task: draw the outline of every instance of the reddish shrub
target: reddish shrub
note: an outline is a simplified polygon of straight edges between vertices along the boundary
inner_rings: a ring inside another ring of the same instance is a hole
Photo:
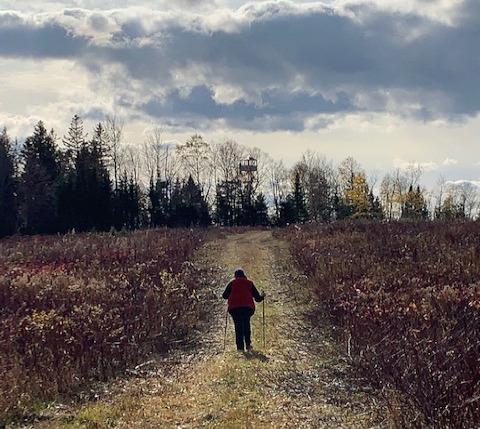
[[[440,427],[474,427],[480,419],[480,222],[449,223],[352,223],[346,222],[329,225],[308,225],[291,227],[282,234],[290,241],[293,256],[315,286],[320,305],[325,306],[336,322],[342,326],[349,342],[351,356],[361,369],[379,383],[389,383],[401,391],[408,402],[422,412],[425,424]]]
[[[0,418],[21,412],[34,401],[50,399],[72,391],[92,379],[103,380],[120,373],[149,352],[166,349],[168,343],[185,335],[198,320],[201,310],[197,296],[200,286],[195,269],[191,264],[183,265],[205,238],[204,232],[191,230],[156,230],[114,235],[106,234],[92,234],[8,239],[0,242],[0,403]]]

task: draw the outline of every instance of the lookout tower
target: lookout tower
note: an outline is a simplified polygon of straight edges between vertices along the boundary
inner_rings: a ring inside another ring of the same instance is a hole
[[[240,172],[243,173],[255,173],[257,170],[257,160],[252,157],[247,158],[249,159],[240,162]]]
[[[254,185],[257,175],[258,167],[256,158],[250,157],[245,160],[240,162],[239,167],[239,178],[243,185],[242,189],[243,198],[247,200],[251,205],[254,189]]]
[[[257,172],[258,170],[257,161],[254,157],[249,157],[249,158],[240,162],[239,167],[239,174],[243,182],[249,184],[253,184]]]

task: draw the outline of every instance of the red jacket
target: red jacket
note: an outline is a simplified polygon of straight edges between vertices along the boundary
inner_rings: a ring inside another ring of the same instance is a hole
[[[241,307],[247,307],[255,309],[255,305],[254,300],[258,302],[262,301],[263,298],[255,287],[253,282],[245,277],[237,277],[228,284],[223,294],[223,298],[228,299],[228,310],[230,310]]]

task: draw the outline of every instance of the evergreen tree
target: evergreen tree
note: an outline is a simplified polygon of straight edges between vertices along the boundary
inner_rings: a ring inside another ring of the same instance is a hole
[[[184,223],[182,209],[183,204],[182,185],[179,178],[177,178],[173,186],[170,202],[169,213],[169,226],[185,226]]]
[[[227,226],[233,226],[233,212],[228,196],[224,191],[225,187],[219,184],[218,183],[216,190],[215,218],[215,222],[220,225]]]
[[[295,222],[305,222],[308,218],[308,213],[306,203],[304,190],[302,185],[299,171],[295,171],[293,188],[294,186],[293,194],[295,214]]]
[[[382,206],[379,198],[374,196],[373,191],[371,188],[368,197],[369,205],[369,209],[368,214],[371,219],[383,219],[384,216]]]
[[[59,176],[59,160],[53,129],[49,134],[41,120],[35,127],[33,135],[27,138],[21,154],[24,167],[22,177],[22,191],[23,197],[22,212],[25,230],[29,233],[49,233],[54,232],[58,229],[57,216],[57,188]]]
[[[101,230],[107,230],[111,224],[112,185],[106,163],[106,135],[100,123],[95,129],[92,139],[87,142],[83,141],[80,147],[71,158],[71,151],[68,157],[73,164],[66,163],[59,187],[59,215],[62,230],[69,230],[73,228],[78,231]]]
[[[75,189],[75,166],[71,164],[71,160],[67,158],[67,154],[60,154],[60,174],[57,187],[58,225],[58,230],[62,232],[70,231],[75,229],[77,224],[76,219],[78,214],[77,211],[77,203]]]
[[[72,159],[76,158],[80,151],[86,144],[86,138],[84,132],[84,128],[82,119],[78,115],[74,115],[74,117],[72,118],[70,126],[66,136],[64,137],[63,142],[66,148],[68,156]]]
[[[0,237],[12,234],[16,231],[18,214],[17,209],[16,192],[15,165],[14,156],[12,152],[11,143],[5,127],[0,134]]]
[[[401,216],[402,219],[427,219],[429,214],[428,213],[427,203],[419,186],[414,190],[411,184],[406,194],[404,202],[402,207]]]
[[[262,193],[257,195],[254,203],[255,219],[255,225],[265,226],[269,224],[268,208],[265,197]]]
[[[172,226],[206,226],[210,224],[211,220],[208,208],[208,205],[203,196],[200,188],[194,181],[191,174],[184,185],[180,188],[177,183],[172,195],[171,218],[171,222]]]
[[[149,187],[148,194],[149,203],[148,207],[150,222],[150,226],[162,226],[167,225],[169,217],[169,204],[170,204],[168,196],[168,183],[159,179],[158,178],[155,182],[152,176]]]
[[[224,181],[217,184],[216,195],[216,202],[215,219],[218,224],[229,226],[237,225],[239,222],[241,214],[242,205],[240,188],[241,186],[239,180],[227,180],[229,181]]]
[[[354,209],[352,205],[347,202],[344,198],[340,197],[337,191],[335,191],[332,198],[332,204],[333,218],[336,220],[341,220],[349,218],[354,213]]]
[[[105,230],[109,228],[111,224],[112,208],[112,197],[113,193],[112,184],[107,164],[108,148],[108,135],[100,122],[95,128],[92,140],[89,143],[87,150],[89,161],[88,169],[89,181],[89,194],[86,204],[91,204],[93,208],[91,215],[91,223],[89,228],[94,228],[100,230]]]
[[[424,219],[428,219],[429,217],[429,212],[426,199],[425,198],[424,194],[421,190],[419,186],[417,186],[416,193],[416,211],[419,218]]]
[[[297,220],[297,215],[295,201],[293,195],[289,194],[284,201],[281,201],[279,205],[279,216],[276,222],[278,226],[284,226],[295,223]]]
[[[133,176],[131,176],[128,183],[128,222],[128,226],[131,230],[140,228],[142,225],[142,216],[143,208],[142,193],[139,184],[135,180]]]
[[[116,229],[128,229],[132,230],[138,228],[142,225],[143,206],[142,195],[139,184],[135,180],[133,177],[129,177],[125,171],[122,176],[121,176],[114,194],[113,203],[113,223]]]
[[[404,203],[402,208],[401,217],[403,219],[413,219],[416,217],[415,208],[415,194],[414,194],[412,185],[410,185],[409,189],[406,195]]]

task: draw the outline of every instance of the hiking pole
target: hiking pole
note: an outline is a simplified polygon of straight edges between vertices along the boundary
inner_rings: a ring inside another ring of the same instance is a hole
[[[263,301],[263,342],[264,350],[266,346],[265,333],[265,298]]]
[[[224,353],[226,349],[227,328],[228,322],[228,309],[226,312],[225,322],[224,337]]]

